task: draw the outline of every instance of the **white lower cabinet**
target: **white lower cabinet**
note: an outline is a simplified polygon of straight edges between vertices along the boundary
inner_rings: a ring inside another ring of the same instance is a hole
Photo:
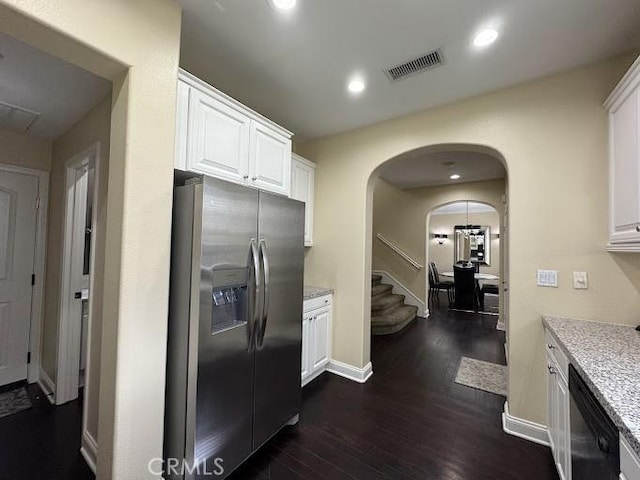
[[[621,435],[620,440],[620,467],[621,471],[620,476],[620,480],[640,480],[640,458],[636,455],[627,442]]]
[[[555,463],[561,480],[571,480],[571,446],[570,423],[570,396],[566,369],[567,365],[564,355],[547,335],[547,417],[549,441]],[[560,356],[560,360],[555,357]]]
[[[304,302],[302,325],[302,357],[301,380],[303,386],[325,371],[331,357],[331,326],[332,308],[331,295]]]

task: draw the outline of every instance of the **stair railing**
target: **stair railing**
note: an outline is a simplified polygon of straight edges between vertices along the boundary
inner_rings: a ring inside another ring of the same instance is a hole
[[[412,258],[396,245],[381,234],[379,232],[377,235],[378,240],[379,240],[388,247],[395,253],[417,270],[421,270],[425,267],[419,263]]]

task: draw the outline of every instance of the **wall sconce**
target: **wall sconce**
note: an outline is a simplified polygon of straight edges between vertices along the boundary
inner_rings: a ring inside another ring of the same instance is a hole
[[[438,243],[439,245],[443,245],[448,237],[448,235],[444,234],[435,234],[434,237]]]

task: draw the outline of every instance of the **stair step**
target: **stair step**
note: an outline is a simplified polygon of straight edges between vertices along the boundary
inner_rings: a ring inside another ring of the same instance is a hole
[[[377,297],[383,295],[390,294],[393,288],[391,285],[385,284],[378,284],[372,286],[372,294],[371,292],[372,297]]]
[[[406,296],[398,294],[391,294],[389,295],[381,295],[372,300],[371,307],[372,312],[380,312],[385,310],[398,304],[402,304]]]
[[[414,306],[403,305],[398,308],[393,310],[390,314],[378,315],[371,316],[372,335],[383,335],[395,333],[402,329],[414,320],[417,315],[418,308]]]
[[[372,282],[372,285],[375,285],[381,283],[382,277],[381,275],[373,274],[371,278]]]

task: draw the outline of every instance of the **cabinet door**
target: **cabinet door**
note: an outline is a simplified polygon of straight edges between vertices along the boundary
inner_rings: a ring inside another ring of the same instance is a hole
[[[315,168],[299,160],[292,156],[291,173],[291,198],[301,201],[305,203],[305,246],[313,246],[313,210],[314,190]]]
[[[640,92],[636,91],[629,96],[619,107],[610,113],[610,167],[611,223],[610,242],[615,243],[640,241],[640,150],[638,145],[640,134],[638,122],[638,111],[640,107]]]
[[[260,189],[288,196],[290,192],[291,158],[291,140],[266,126],[254,121],[252,123],[250,153],[250,184]]]
[[[558,426],[557,387],[557,382],[554,363],[550,356],[546,355],[547,363],[547,421],[549,441],[554,458],[556,458],[557,448]]]
[[[640,460],[625,438],[621,434],[620,439],[620,480],[636,480],[640,479]]]
[[[317,310],[312,321],[313,343],[312,370],[316,371],[323,368],[330,360],[330,308],[323,308],[325,309]]]
[[[184,82],[179,80],[177,87],[176,129],[174,168],[182,170],[187,170],[187,149],[188,141],[189,107],[190,87]]]
[[[189,112],[189,143],[187,163],[188,170],[203,173],[237,183],[245,184],[248,177],[248,150],[251,120],[240,112],[212,96],[207,95],[195,89],[191,89]]]
[[[556,389],[557,421],[558,430],[556,447],[557,451],[556,459],[561,479],[570,480],[571,459],[570,450],[570,400],[568,384],[560,374],[556,373],[555,377],[557,382]]]
[[[302,385],[304,385],[306,380],[311,374],[311,358],[310,352],[312,351],[311,344],[311,321],[312,315],[308,314],[303,316],[302,325],[302,357],[301,361],[302,367],[301,375]]]

